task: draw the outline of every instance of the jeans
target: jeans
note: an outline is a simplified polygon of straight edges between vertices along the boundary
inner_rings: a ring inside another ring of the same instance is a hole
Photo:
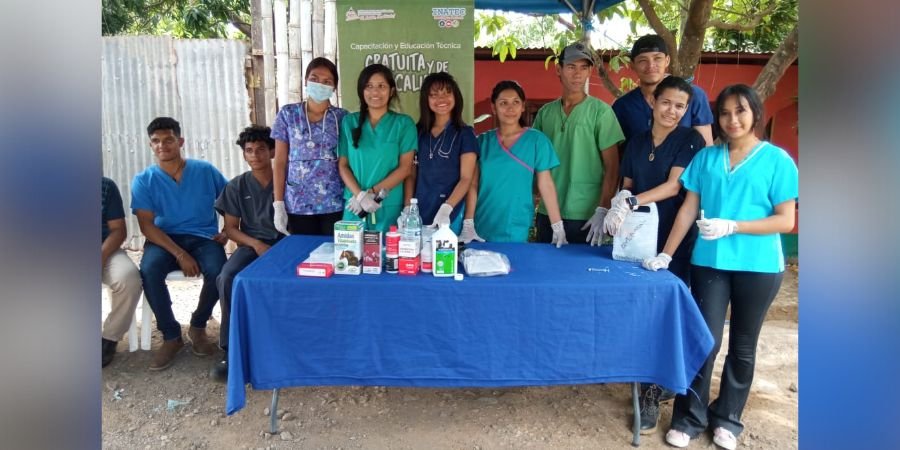
[[[157,328],[163,335],[164,340],[171,340],[181,337],[181,326],[174,316],[171,299],[165,281],[169,272],[181,269],[174,256],[160,246],[146,241],[140,267],[145,295],[157,321]],[[191,317],[190,326],[197,328],[205,328],[218,298],[215,282],[226,260],[224,246],[210,239],[191,235],[172,234],[168,236],[197,261],[203,278],[203,282],[197,306]]]
[[[252,248],[244,246],[239,246],[225,264],[216,280],[216,283],[221,301],[221,318],[219,344],[221,348],[227,349],[229,336],[230,324],[230,317],[231,297],[233,281],[236,275],[247,266],[258,258],[257,253]]]
[[[563,219],[565,234],[566,232],[566,240],[571,244],[585,244],[589,228],[585,230],[580,230],[588,220],[573,220]],[[549,217],[546,214],[536,213],[536,241],[542,243],[551,243],[553,233]]]
[[[686,395],[677,395],[674,406],[671,427],[694,437],[708,428],[722,427],[738,436],[744,428],[740,419],[749,394],[754,373],[757,342],[765,316],[781,285],[783,273],[769,273],[726,271],[700,266],[692,266],[692,292],[707,325],[715,340],[714,348],[692,383]],[[717,355],[721,346],[726,312],[730,302],[731,307],[729,345],[722,373],[718,398],[710,404],[709,400],[712,372]]]

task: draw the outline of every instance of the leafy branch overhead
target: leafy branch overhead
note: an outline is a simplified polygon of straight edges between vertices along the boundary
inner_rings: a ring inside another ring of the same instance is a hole
[[[769,95],[785,70],[795,61],[797,56],[796,31],[798,24],[798,0],[626,0],[598,12],[591,18],[595,28],[600,29],[613,19],[620,18],[629,22],[632,36],[621,48],[612,50],[608,56],[610,71],[618,72],[629,64],[628,52],[632,42],[649,29],[663,38],[669,48],[671,60],[670,72],[689,79],[697,69],[702,51],[774,53],[756,83],[763,97]],[[507,55],[515,58],[512,35],[520,37],[518,46],[550,48],[553,52],[544,62],[547,69],[567,44],[584,38],[579,19],[571,23],[558,15],[539,16],[538,26],[525,26],[524,32],[510,30],[516,25],[496,14],[492,16],[483,15],[476,19],[476,43],[489,37],[495,39],[485,44],[494,48],[494,52],[503,62]],[[615,86],[599,57],[596,65],[601,81],[609,91],[618,96],[635,86],[634,81],[622,76],[620,86]]]
[[[251,18],[249,0],[102,0],[102,35],[133,34],[163,34],[181,38],[231,38],[236,37],[249,38]],[[239,33],[230,32],[229,25],[234,27]]]

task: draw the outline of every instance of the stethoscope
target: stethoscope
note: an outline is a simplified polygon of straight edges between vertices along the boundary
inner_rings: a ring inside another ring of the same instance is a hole
[[[308,109],[308,102],[303,102],[304,110],[304,115],[307,125],[308,140],[305,146],[309,149],[314,149],[317,144],[313,139],[312,127],[308,117],[309,116]],[[327,124],[327,118],[329,113],[331,113],[333,117],[335,130],[335,137],[339,136],[338,122],[336,112],[335,114],[330,105],[323,116],[322,129],[323,133]]]

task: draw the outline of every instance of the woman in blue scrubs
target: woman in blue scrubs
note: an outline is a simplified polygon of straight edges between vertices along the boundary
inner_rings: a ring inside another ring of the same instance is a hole
[[[463,99],[459,86],[451,75],[445,72],[436,72],[425,77],[420,93],[420,116],[418,124],[418,148],[411,176],[405,181],[405,195],[404,204],[408,204],[411,197],[417,197],[419,211],[424,223],[435,225],[450,224],[454,232],[460,233],[463,218],[461,205],[469,189],[474,173],[479,151],[473,128],[462,121]]]
[[[691,85],[681,78],[670,76],[661,80],[654,91],[651,129],[636,135],[628,141],[620,168],[623,178],[623,189],[616,196],[604,221],[604,232],[614,236],[628,214],[641,205],[656,202],[659,218],[657,252],[662,251],[675,219],[676,213],[684,201],[685,193],[679,181],[680,176],[698,151],[705,147],[705,140],[696,129],[678,125],[688,110],[693,92]],[[696,230],[691,229],[678,247],[668,269],[690,286],[690,252],[696,237]]]
[[[547,207],[553,233],[552,243],[558,247],[567,244],[554,183],[549,171],[560,164],[550,140],[541,132],[524,126],[523,118],[525,97],[524,91],[518,83],[509,80],[499,82],[493,89],[491,97],[492,109],[501,126],[477,136],[480,149],[478,181],[472,183],[467,200],[461,240],[466,243],[475,240],[498,242],[527,242],[529,229],[533,225],[535,208],[532,191],[535,180],[542,199]]]
[[[695,222],[700,231],[692,253],[692,293],[715,340],[715,346],[685,395],[676,396],[670,429],[666,436],[667,443],[676,447],[686,447],[691,439],[711,427],[715,445],[730,450],[736,447],[737,437],[743,430],[741,419],[753,379],[757,341],[765,316],[782,283],[784,263],[780,234],[790,232],[795,224],[795,207],[798,194],[798,170],[793,160],[784,150],[758,138],[754,132],[763,116],[762,102],[751,87],[740,84],[726,87],[717,98],[715,115],[724,143],[701,150],[679,178],[687,192],[662,253],[644,261],[643,265],[650,270],[667,268],[673,254]],[[718,398],[710,404],[710,384],[715,360],[721,345],[726,315],[730,305],[729,351],[725,358]]]

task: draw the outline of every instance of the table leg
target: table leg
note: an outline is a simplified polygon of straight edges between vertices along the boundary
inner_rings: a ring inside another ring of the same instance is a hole
[[[277,415],[277,410],[279,390],[277,387],[273,391],[273,395],[270,410],[270,433],[273,435],[278,434],[277,425],[278,418]]]
[[[632,383],[632,395],[634,415],[633,424],[633,437],[632,446],[637,448],[640,444],[640,417],[639,394],[639,383],[635,382],[636,383]]]

